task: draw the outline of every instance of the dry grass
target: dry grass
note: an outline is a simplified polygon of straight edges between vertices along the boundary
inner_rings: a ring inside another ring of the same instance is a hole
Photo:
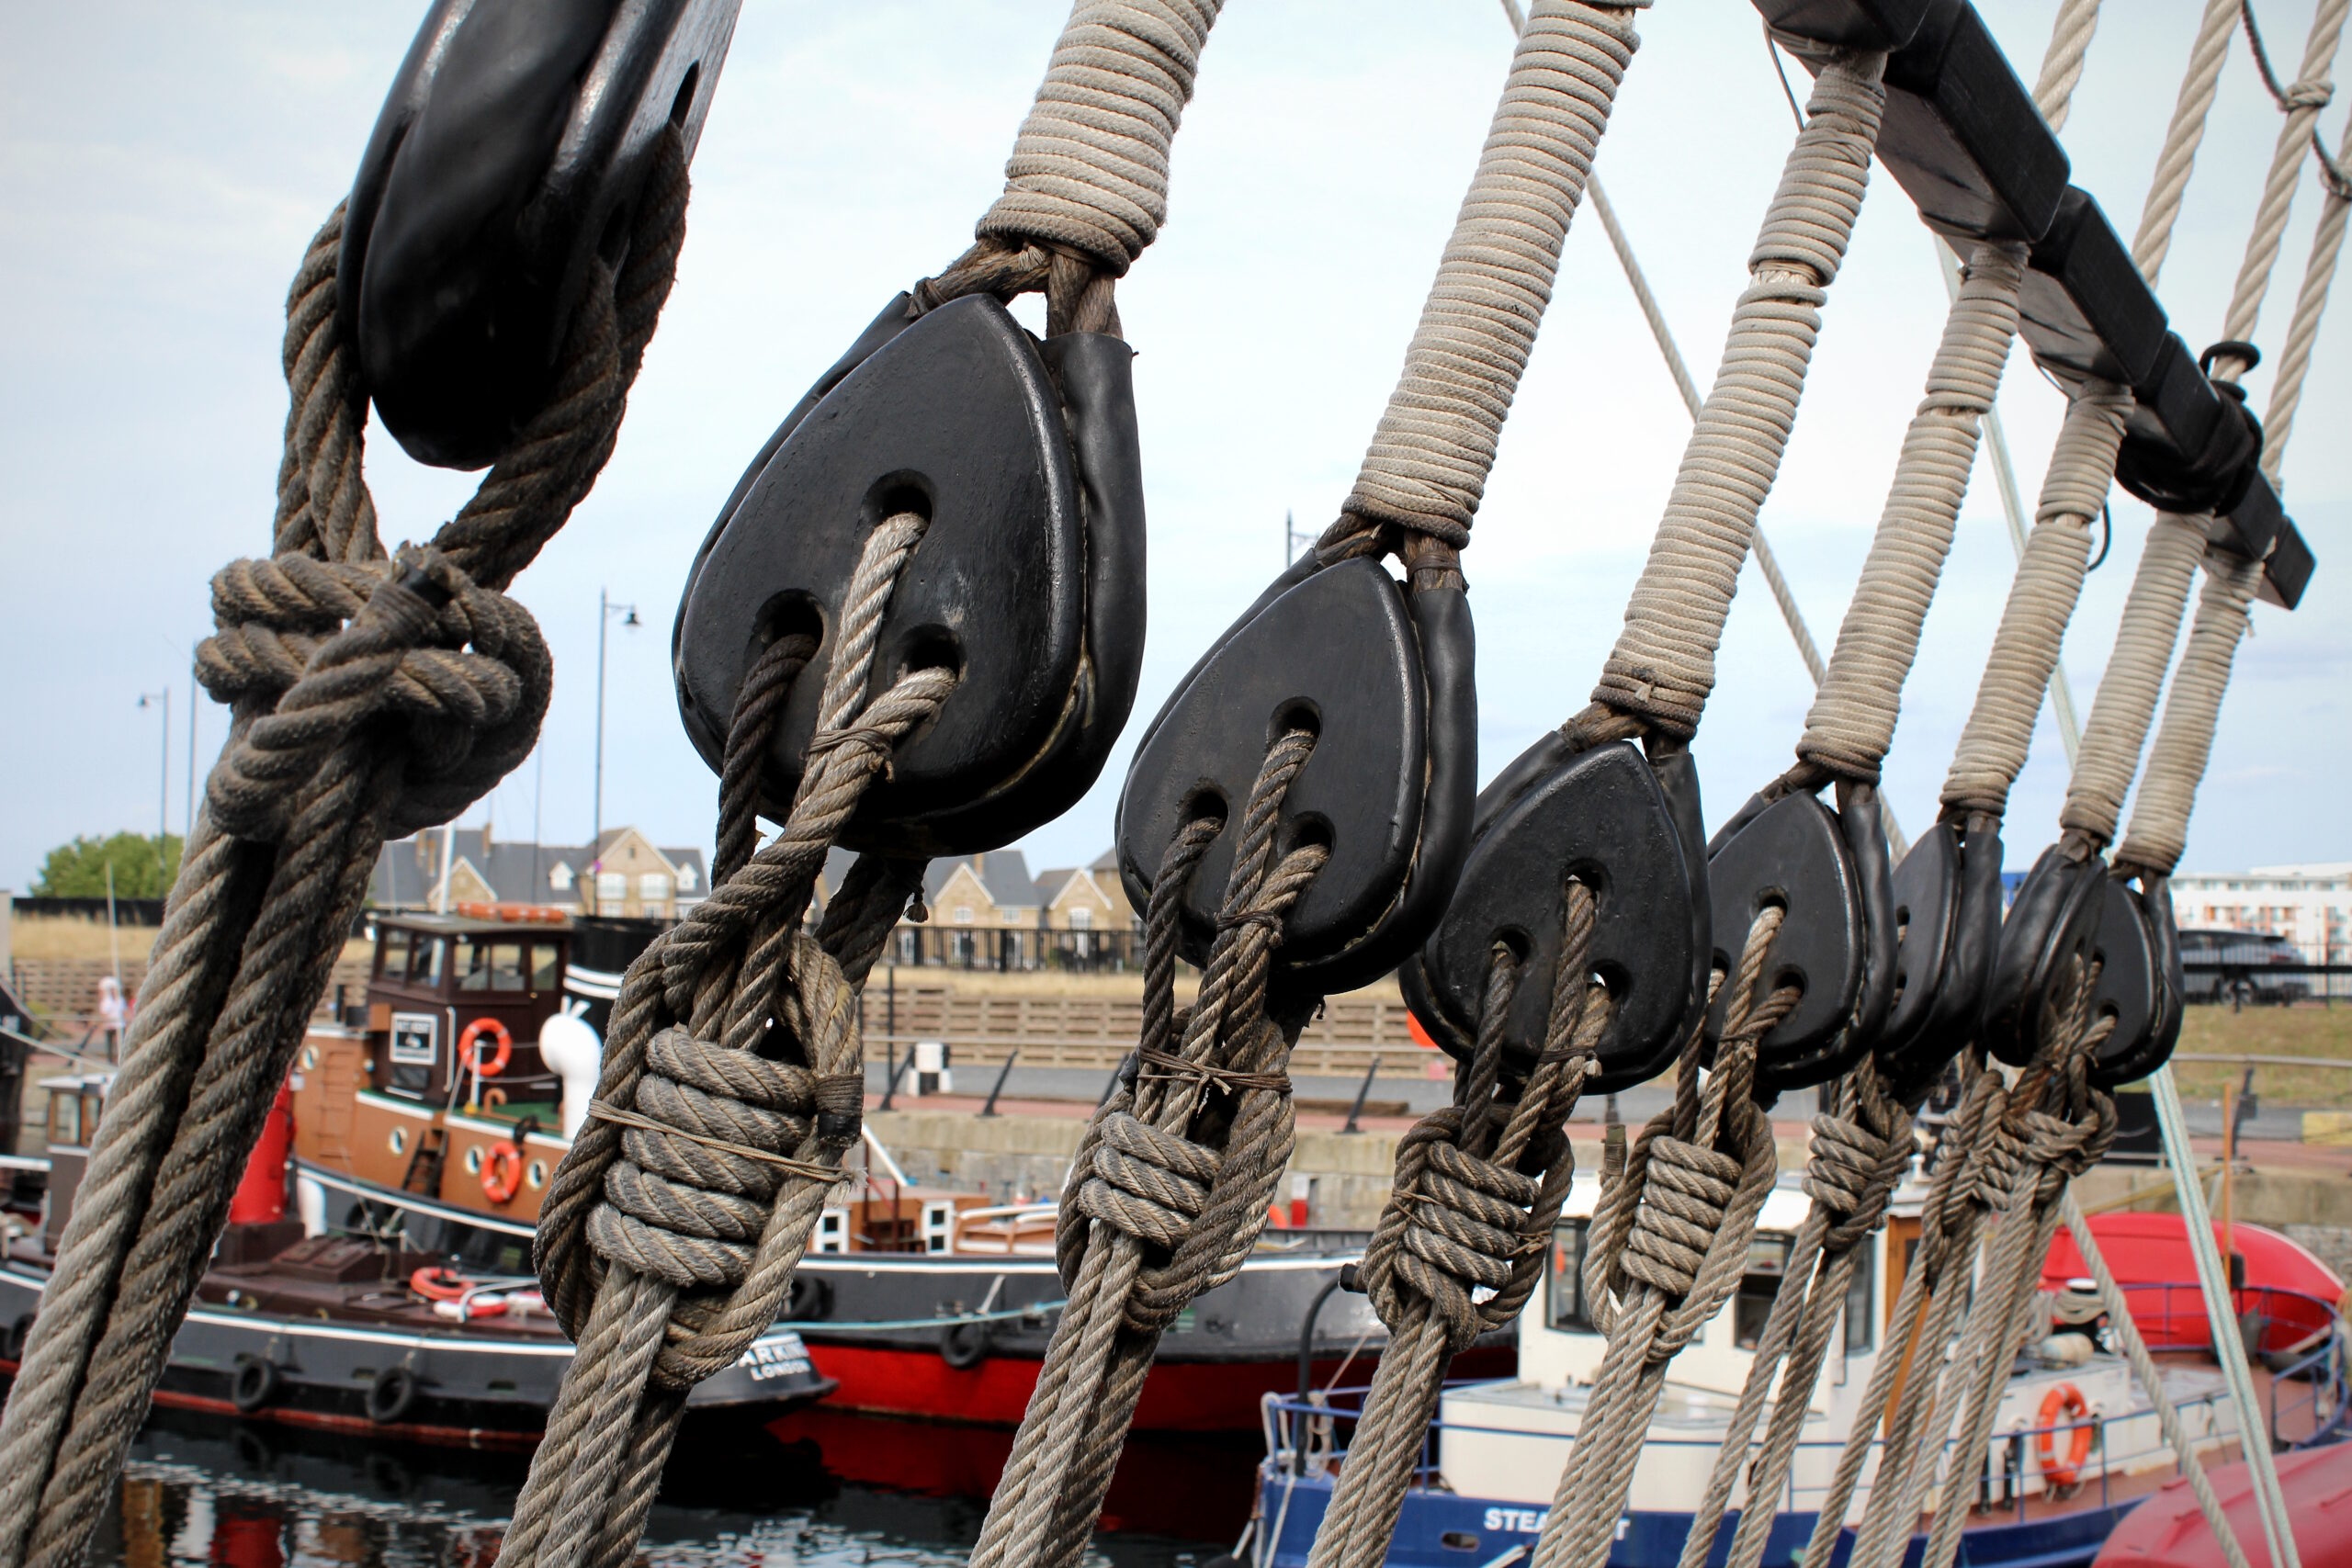
[[[12,925],[11,946],[13,956],[19,961],[64,960],[108,960],[114,955],[108,931],[104,919],[69,916],[43,916],[16,919]],[[119,932],[120,956],[126,961],[147,957],[159,933],[153,927],[121,926]],[[372,957],[372,944],[361,939],[346,942],[342,956],[345,960],[367,960]]]
[[[2178,1053],[2223,1056],[2244,1055],[2309,1057],[2352,1064],[2352,1001],[2341,1006],[2248,1007],[2233,1013],[2227,1006],[2201,1005],[2187,1009]],[[2280,1104],[2338,1108],[2352,1107],[2352,1068],[2297,1068],[2258,1064],[2255,1069],[2255,1089],[2261,1098]],[[2245,1067],[2220,1063],[2176,1062],[2175,1072],[2181,1093],[2188,1099],[2218,1100],[2224,1083],[2242,1082]]]

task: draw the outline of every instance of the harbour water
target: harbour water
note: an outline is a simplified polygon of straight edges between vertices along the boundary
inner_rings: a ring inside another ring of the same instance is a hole
[[[97,1568],[492,1568],[525,1464],[514,1456],[406,1450],[212,1417],[173,1416],[153,1420],[135,1446],[119,1499],[89,1556]],[[637,1558],[652,1568],[956,1568],[965,1561],[985,1515],[986,1495],[959,1483],[976,1472],[992,1476],[1011,1434],[829,1416],[815,1432],[751,1433],[741,1446],[675,1461]],[[1229,1546],[1247,1512],[1249,1453],[1222,1446],[1193,1450],[1181,1444],[1128,1455],[1113,1503],[1128,1494],[1163,1505],[1154,1518],[1099,1533],[1087,1559],[1091,1568],[1193,1568]],[[895,1455],[902,1484],[878,1483],[870,1474],[878,1456]]]

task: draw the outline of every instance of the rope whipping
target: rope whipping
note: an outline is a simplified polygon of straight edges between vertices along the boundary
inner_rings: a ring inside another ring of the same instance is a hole
[[[802,923],[828,852],[901,738],[937,713],[957,683],[953,670],[911,668],[867,701],[881,624],[895,583],[929,525],[920,513],[888,517],[869,537],[846,596],[803,777],[780,832],[634,963],[624,982],[589,1121],[557,1171],[542,1211],[536,1260],[548,1304],[578,1344],[502,1548],[501,1562],[552,1568],[614,1568],[632,1556],[692,1386],[732,1364],[775,1320],[795,1269],[861,1126],[865,1077],[856,991],[921,874],[922,860],[861,856],[812,937]],[[759,660],[738,702],[727,752],[764,751],[788,674],[808,660],[804,647]]]
[[[336,319],[340,205],[313,238],[289,292],[283,358],[289,400],[270,559],[233,562],[213,581],[216,633],[198,649],[198,678],[233,715],[187,846],[87,1173],[0,1428],[0,1564],[66,1568],[81,1560],[218,1235],[232,1190],[330,974],[384,841],[452,818],[531,751],[548,695],[552,667],[534,620],[503,591],[562,525],[608,459],[628,396],[674,276],[687,197],[685,147],[674,132],[662,138],[617,273],[603,271],[568,327],[549,399],[465,506],[426,543],[386,558],[362,468],[367,395]]]
[[[2081,853],[2113,841],[2132,778],[2137,770],[2187,604],[2188,585],[2206,535],[2199,521],[2160,513],[2135,576],[2112,658],[2099,685],[2060,821]],[[2252,341],[2306,152],[2314,150],[2311,124],[2332,92],[2327,77],[2352,0],[2324,0],[2315,10],[2301,73],[2292,89],[2280,89],[2257,45],[2258,62],[2289,119],[2276,146],[2224,324],[2224,344]],[[2236,0],[2211,0],[2142,228],[2133,254],[2152,285],[2163,258],[2196,144],[2176,154],[2184,122],[2192,117],[2199,135],[2230,32],[2243,18],[2253,37],[2250,11],[2242,15]],[[2251,367],[2249,360],[2225,350],[2215,355],[2211,373],[2218,382],[2234,383]],[[2324,282],[2309,313],[2306,330],[2315,336],[2326,293]],[[2176,767],[2197,749],[2185,739],[2176,747]],[[2266,440],[2265,469],[2275,474],[2278,458]],[[2332,277],[2334,253],[2330,250],[2323,270]],[[2220,42],[2210,41],[2220,12]]]
[[[1132,1072],[1091,1121],[1066,1190],[1057,1254],[1069,1298],[971,1561],[977,1565],[1073,1563],[1092,1529],[1161,1331],[1193,1297],[1229,1278],[1254,1244],[1293,1141],[1284,1066],[1298,1026],[1267,1016],[1267,984],[1285,914],[1329,855],[1312,843],[1274,858],[1272,840],[1285,790],[1313,751],[1314,736],[1300,729],[1274,740],[1241,815],[1239,842],[1198,1001],[1180,1015],[1171,998],[1180,908],[1194,866],[1225,824],[1212,817],[1192,822],[1170,845],[1148,902],[1145,1020]],[[1627,4],[1539,0],[1521,34],[1486,142],[1393,391],[1341,514],[1317,544],[1323,564],[1388,549],[1404,557],[1416,587],[1459,581],[1458,566],[1513,396],[1550,298],[1559,254],[1618,86],[1637,45]]]

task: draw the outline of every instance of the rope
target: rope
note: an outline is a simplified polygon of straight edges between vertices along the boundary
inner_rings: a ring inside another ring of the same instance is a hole
[[[1700,1054],[1704,1020],[1687,1039],[1678,1070],[1675,1102],[1647,1124],[1620,1169],[1614,1148],[1604,1167],[1602,1196],[1590,1227],[1584,1282],[1608,1344],[1532,1561],[1536,1568],[1601,1568],[1671,1359],[1723,1306],[1743,1274],[1754,1224],[1777,1177],[1777,1156],[1768,1120],[1753,1096],[1756,1046],[1800,999],[1799,987],[1768,987],[1767,962],[1785,912],[1770,906],[1752,922],[1732,978],[1715,1066],[1701,1088]]]
[[[1135,1072],[1095,1113],[1073,1161],[1056,1251],[1068,1298],[971,1560],[974,1564],[1058,1568],[1076,1562],[1092,1529],[1159,1337],[1193,1299],[1233,1278],[1254,1246],[1294,1142],[1293,1106],[1287,1092],[1261,1088],[1228,1092],[1172,1074]],[[1191,822],[1168,849],[1148,908],[1145,1017],[1139,1048],[1241,1073],[1279,1070],[1295,1035],[1266,1016],[1267,983],[1283,918],[1329,855],[1326,846],[1306,843],[1278,857],[1273,845],[1283,798],[1316,748],[1313,734],[1294,728],[1272,742],[1245,805],[1232,870],[1221,902],[1217,933],[1193,1008],[1176,1010],[1172,993],[1182,906],[1193,870],[1224,825],[1212,818]]]
[[[2057,668],[2063,639],[2078,603],[2090,553],[2089,525],[2102,512],[2132,397],[2127,389],[2098,382],[2077,393],[2070,402],[2048,466],[2031,534],[2028,535],[1968,720],[1958,743],[1940,797],[1947,815],[2005,814],[2010,790],[2024,765],[2043,697]]]
[[[2264,422],[2265,442],[2262,468],[2275,486],[2278,481],[2285,446],[2290,437],[2309,366],[2344,241],[2347,213],[2352,213],[2352,189],[2342,177],[2341,165],[2352,163],[2352,121],[2348,121],[2337,158],[2331,162],[2314,141],[2322,162],[2325,193],[2304,277],[2283,345],[2275,364],[2271,396]]]
[[[1815,1385],[1840,1318],[1854,1269],[1911,1160],[1913,1107],[1891,1097],[1874,1066],[1867,1061],[1834,1087],[1816,1118],[1804,1185],[1812,1203],[1792,1246],[1791,1258],[1684,1548],[1680,1568],[1705,1568],[1736,1484],[1747,1470],[1747,1500],[1729,1551],[1730,1568],[1754,1568],[1764,1551],[1781,1487],[1791,1468]],[[1749,1469],[1748,1443],[1769,1396],[1772,1412],[1762,1448]]]
[[[2116,852],[2117,863],[2168,876],[2184,850],[2188,818],[2211,755],[2222,700],[2231,676],[2235,652],[2249,623],[2248,610],[2262,580],[2261,564],[2232,557],[2209,559],[2197,615],[2166,699],[2165,718],[2150,753],[2127,833]]]
[[[2311,146],[2319,112],[2333,97],[2329,73],[2352,0],[2319,0],[2314,12],[2301,68],[2293,85],[2280,87],[2256,28],[2250,0],[2239,0],[2240,14],[2264,82],[2281,108],[2283,118],[2256,211],[2253,230],[2225,318],[2222,338],[2236,341],[2251,341],[2286,229],[2303,164]],[[2226,353],[2216,356],[2213,373],[2219,379],[2236,380],[2250,367],[2247,362]]]
[[[1834,60],[1816,80],[1805,128],[1797,137],[1750,260],[1750,281],[1736,309],[1717,380],[1697,421],[1644,571],[1627,607],[1623,630],[1595,691],[1594,700],[1679,737],[1693,732],[1713,682],[1713,658],[1758,514],[1784,452],[1826,300],[1860,209],[1883,102],[1880,55]]]
[[[2096,31],[2102,0],[2062,0],[2033,94],[2035,104],[2053,134],[2063,130],[2069,117],[2072,96],[2083,73],[2087,51]]]
[[[1048,297],[1048,336],[1074,331],[1119,333],[1113,285],[1153,241],[1166,220],[1170,147],[1194,85],[1200,56],[1224,0],[1076,0],[1007,164],[1006,188],[976,226],[976,244],[938,276],[921,282],[914,291],[917,308],[925,310],[968,292],[989,292],[1002,298],[1042,288]]]
[[[567,337],[549,401],[431,544],[386,561],[362,468],[366,398],[334,309],[343,209],[317,231],[289,293],[284,363],[290,397],[270,560],[233,563],[214,581],[215,635],[198,649],[198,675],[235,716],[187,849],[82,1191],[0,1428],[0,1564],[62,1568],[78,1562],[106,1503],[195,1286],[225,1222],[228,1200],[367,888],[382,841],[452,818],[531,750],[552,675],[535,622],[503,590],[566,520],[608,457],[628,395],[675,272],[687,193],[684,141],[663,137],[620,271],[588,289]]]
[[[2112,1338],[2121,1348],[2178,1458],[2180,1469],[2230,1568],[2250,1568],[2249,1561],[2173,1404],[2164,1390],[2160,1371],[2137,1328],[2129,1302],[2108,1264],[2075,1196],[2069,1190],[2062,1196],[2061,1213],[2097,1284]]]
[[[1363,1404],[1335,1493],[1309,1556],[1309,1568],[1377,1568],[1385,1560],[1452,1359],[1485,1331],[1511,1324],[1541,1279],[1546,1248],[1574,1173],[1565,1126],[1593,1066],[1592,1053],[1610,1014],[1606,990],[1589,978],[1597,904],[1583,884],[1570,883],[1561,957],[1553,973],[1545,1039],[1524,1086],[1505,1083],[1501,1073],[1505,1019],[1525,975],[1508,945],[1495,948],[1472,1063],[1457,1080],[1456,1102],[1424,1118],[1400,1142],[1393,1190],[1359,1269],[1364,1287],[1391,1339]]]
[[[2134,263],[2153,288],[2159,278],[2217,90],[2229,43],[2238,23],[2237,0],[2207,0],[2176,106],[2158,159],[2132,250]]]
[[[937,713],[956,682],[953,671],[911,669],[869,703],[865,697],[891,590],[928,526],[920,514],[888,517],[869,537],[845,598],[807,769],[779,834],[634,964],[624,981],[592,1118],[557,1171],[541,1214],[537,1262],[545,1297],[578,1343],[502,1550],[502,1562],[542,1568],[608,1568],[631,1557],[692,1386],[732,1364],[775,1316],[849,1146],[858,1142],[864,1091],[857,990],[889,926],[852,912],[871,902],[894,918],[906,897],[905,863],[861,858],[812,938],[800,923],[826,854],[902,736]],[[787,682],[807,654],[768,649],[736,709],[756,733],[727,751],[762,753]]]
[[[1992,406],[2016,332],[2024,247],[1981,243],[1972,250],[1960,294],[1949,312],[1923,399],[1906,431],[1885,508],[1796,754],[1850,780],[1875,783],[1898,718],[1902,688],[1917,655],[1920,633],[1947,558],[1975,459],[1982,418]]]
[[[2205,549],[2204,533],[2193,520],[2161,513],[2151,530],[2120,621],[2115,646],[2098,686],[2061,816],[2061,828],[2103,845],[2113,839],[2172,653],[2196,567]]]
[[[1458,549],[1466,543],[1500,434],[1552,292],[1562,244],[1581,197],[1617,91],[1639,42],[1629,14],[1648,0],[1537,0],[1519,38],[1476,175],[1465,195],[1405,360],[1343,512],[1356,517],[1431,535]]]

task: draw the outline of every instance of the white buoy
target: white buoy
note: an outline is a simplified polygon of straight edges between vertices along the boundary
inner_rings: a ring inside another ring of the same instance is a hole
[[[587,1117],[601,1069],[602,1043],[594,1029],[584,1021],[585,1001],[568,999],[561,1010],[543,1023],[537,1047],[544,1062],[561,1080],[560,1121],[562,1137],[574,1140]]]

